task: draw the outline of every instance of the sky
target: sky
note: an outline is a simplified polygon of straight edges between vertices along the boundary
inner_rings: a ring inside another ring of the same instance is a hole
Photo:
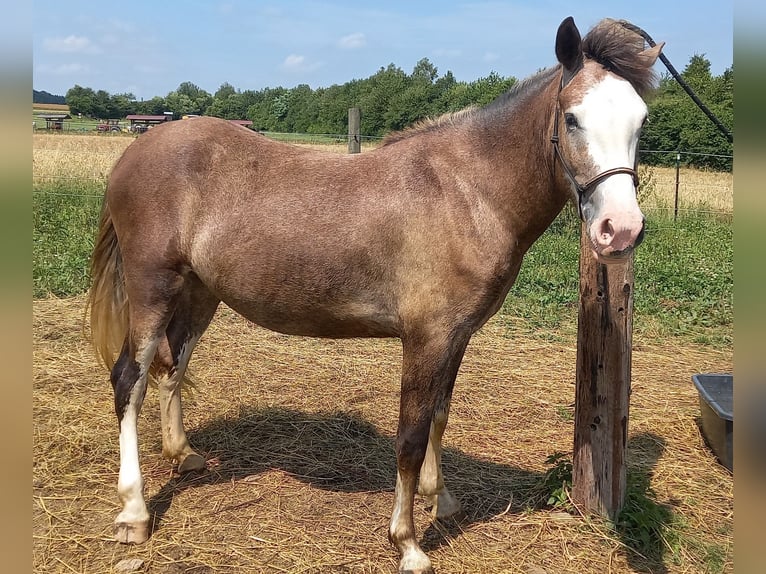
[[[493,72],[522,79],[556,63],[554,49],[556,29],[565,17],[572,15],[582,34],[604,17],[626,19],[644,29],[657,42],[666,41],[664,53],[675,67],[682,71],[694,54],[702,54],[710,61],[713,74],[718,75],[733,64],[733,0],[592,0],[577,2],[558,0],[529,0],[473,2],[423,1],[380,1],[222,0],[99,2],[76,0],[36,0],[33,4],[33,88],[62,96],[75,84],[111,93],[132,93],[138,100],[167,95],[186,80],[213,94],[225,82],[242,91],[307,84],[314,89],[368,77],[392,62],[409,74],[417,61],[427,57],[443,76],[449,69],[459,81],[472,81]],[[658,61],[658,72],[666,72]]]

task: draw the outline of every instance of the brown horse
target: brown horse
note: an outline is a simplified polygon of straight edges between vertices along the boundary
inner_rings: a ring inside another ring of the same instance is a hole
[[[445,116],[388,138],[380,148],[366,154],[345,156],[306,150],[276,142],[220,119],[201,117],[157,127],[137,139],[115,165],[108,184],[92,266],[91,323],[95,346],[110,369],[120,433],[119,497],[124,507],[115,522],[116,538],[124,543],[142,543],[150,536],[150,517],[144,498],[137,443],[137,421],[150,373],[159,381],[163,455],[177,462],[179,472],[203,469],[206,461],[189,446],[182,422],[180,386],[193,349],[222,301],[254,323],[284,333],[323,337],[399,337],[403,346],[400,410],[396,443],[397,477],[389,535],[401,556],[400,571],[430,572],[430,561],[418,544],[412,518],[415,490],[430,499],[436,519],[456,513],[461,506],[445,486],[441,470],[441,444],[456,375],[470,337],[499,309],[517,275],[524,254],[572,197],[589,231],[595,256],[605,263],[622,260],[642,240],[643,218],[635,199],[637,141],[647,110],[640,96],[654,82],[651,69],[662,48],[644,50],[643,41],[614,21],[604,21],[582,39],[571,17],[559,26],[554,49],[560,64],[525,81],[486,107]]]

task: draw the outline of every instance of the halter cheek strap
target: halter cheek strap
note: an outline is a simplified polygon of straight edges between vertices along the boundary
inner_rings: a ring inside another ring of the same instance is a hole
[[[598,174],[583,184],[578,182],[571,168],[561,153],[559,145],[559,137],[558,128],[560,109],[557,95],[556,114],[555,112],[553,132],[551,139],[554,150],[554,155],[559,161],[567,178],[572,184],[576,190],[578,195],[578,211],[580,219],[584,221],[582,209],[583,198],[591,189],[595,187],[604,180],[614,175],[621,174],[627,174],[631,176],[633,180],[634,187],[638,189],[639,181],[637,171],[638,157],[636,153],[635,163],[633,168],[625,167],[617,167],[606,170]],[[560,87],[559,94],[563,86],[563,75]]]

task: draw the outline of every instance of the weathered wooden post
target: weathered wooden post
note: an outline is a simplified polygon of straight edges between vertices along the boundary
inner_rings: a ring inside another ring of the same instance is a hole
[[[679,198],[680,174],[680,149],[676,152],[675,175],[675,185],[674,208],[674,222],[677,221],[678,214]]]
[[[625,263],[606,265],[597,263],[591,253],[590,242],[584,225],[581,235],[580,268],[580,301],[578,323],[575,423],[572,498],[575,503],[586,511],[596,513],[615,521],[624,504],[626,491],[626,461],[631,375],[632,315],[633,305],[633,255]]]
[[[354,107],[349,109],[348,114],[348,154],[361,153],[360,115],[360,108]]]

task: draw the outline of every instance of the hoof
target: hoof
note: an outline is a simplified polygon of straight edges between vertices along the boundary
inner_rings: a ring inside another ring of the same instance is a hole
[[[403,557],[400,563],[398,572],[401,574],[435,574],[428,557],[419,550],[407,557]]]
[[[450,518],[459,519],[464,515],[460,502],[448,491],[445,488],[442,493],[428,497],[429,501],[432,505],[431,512],[432,519],[441,520]]]
[[[206,465],[205,458],[195,453],[191,453],[184,458],[183,460],[179,461],[178,468],[178,473],[183,474],[194,471],[199,471],[204,469]]]
[[[150,533],[149,522],[144,522],[132,524],[122,522],[116,522],[114,526],[114,535],[117,542],[124,544],[141,544],[147,541]]]

